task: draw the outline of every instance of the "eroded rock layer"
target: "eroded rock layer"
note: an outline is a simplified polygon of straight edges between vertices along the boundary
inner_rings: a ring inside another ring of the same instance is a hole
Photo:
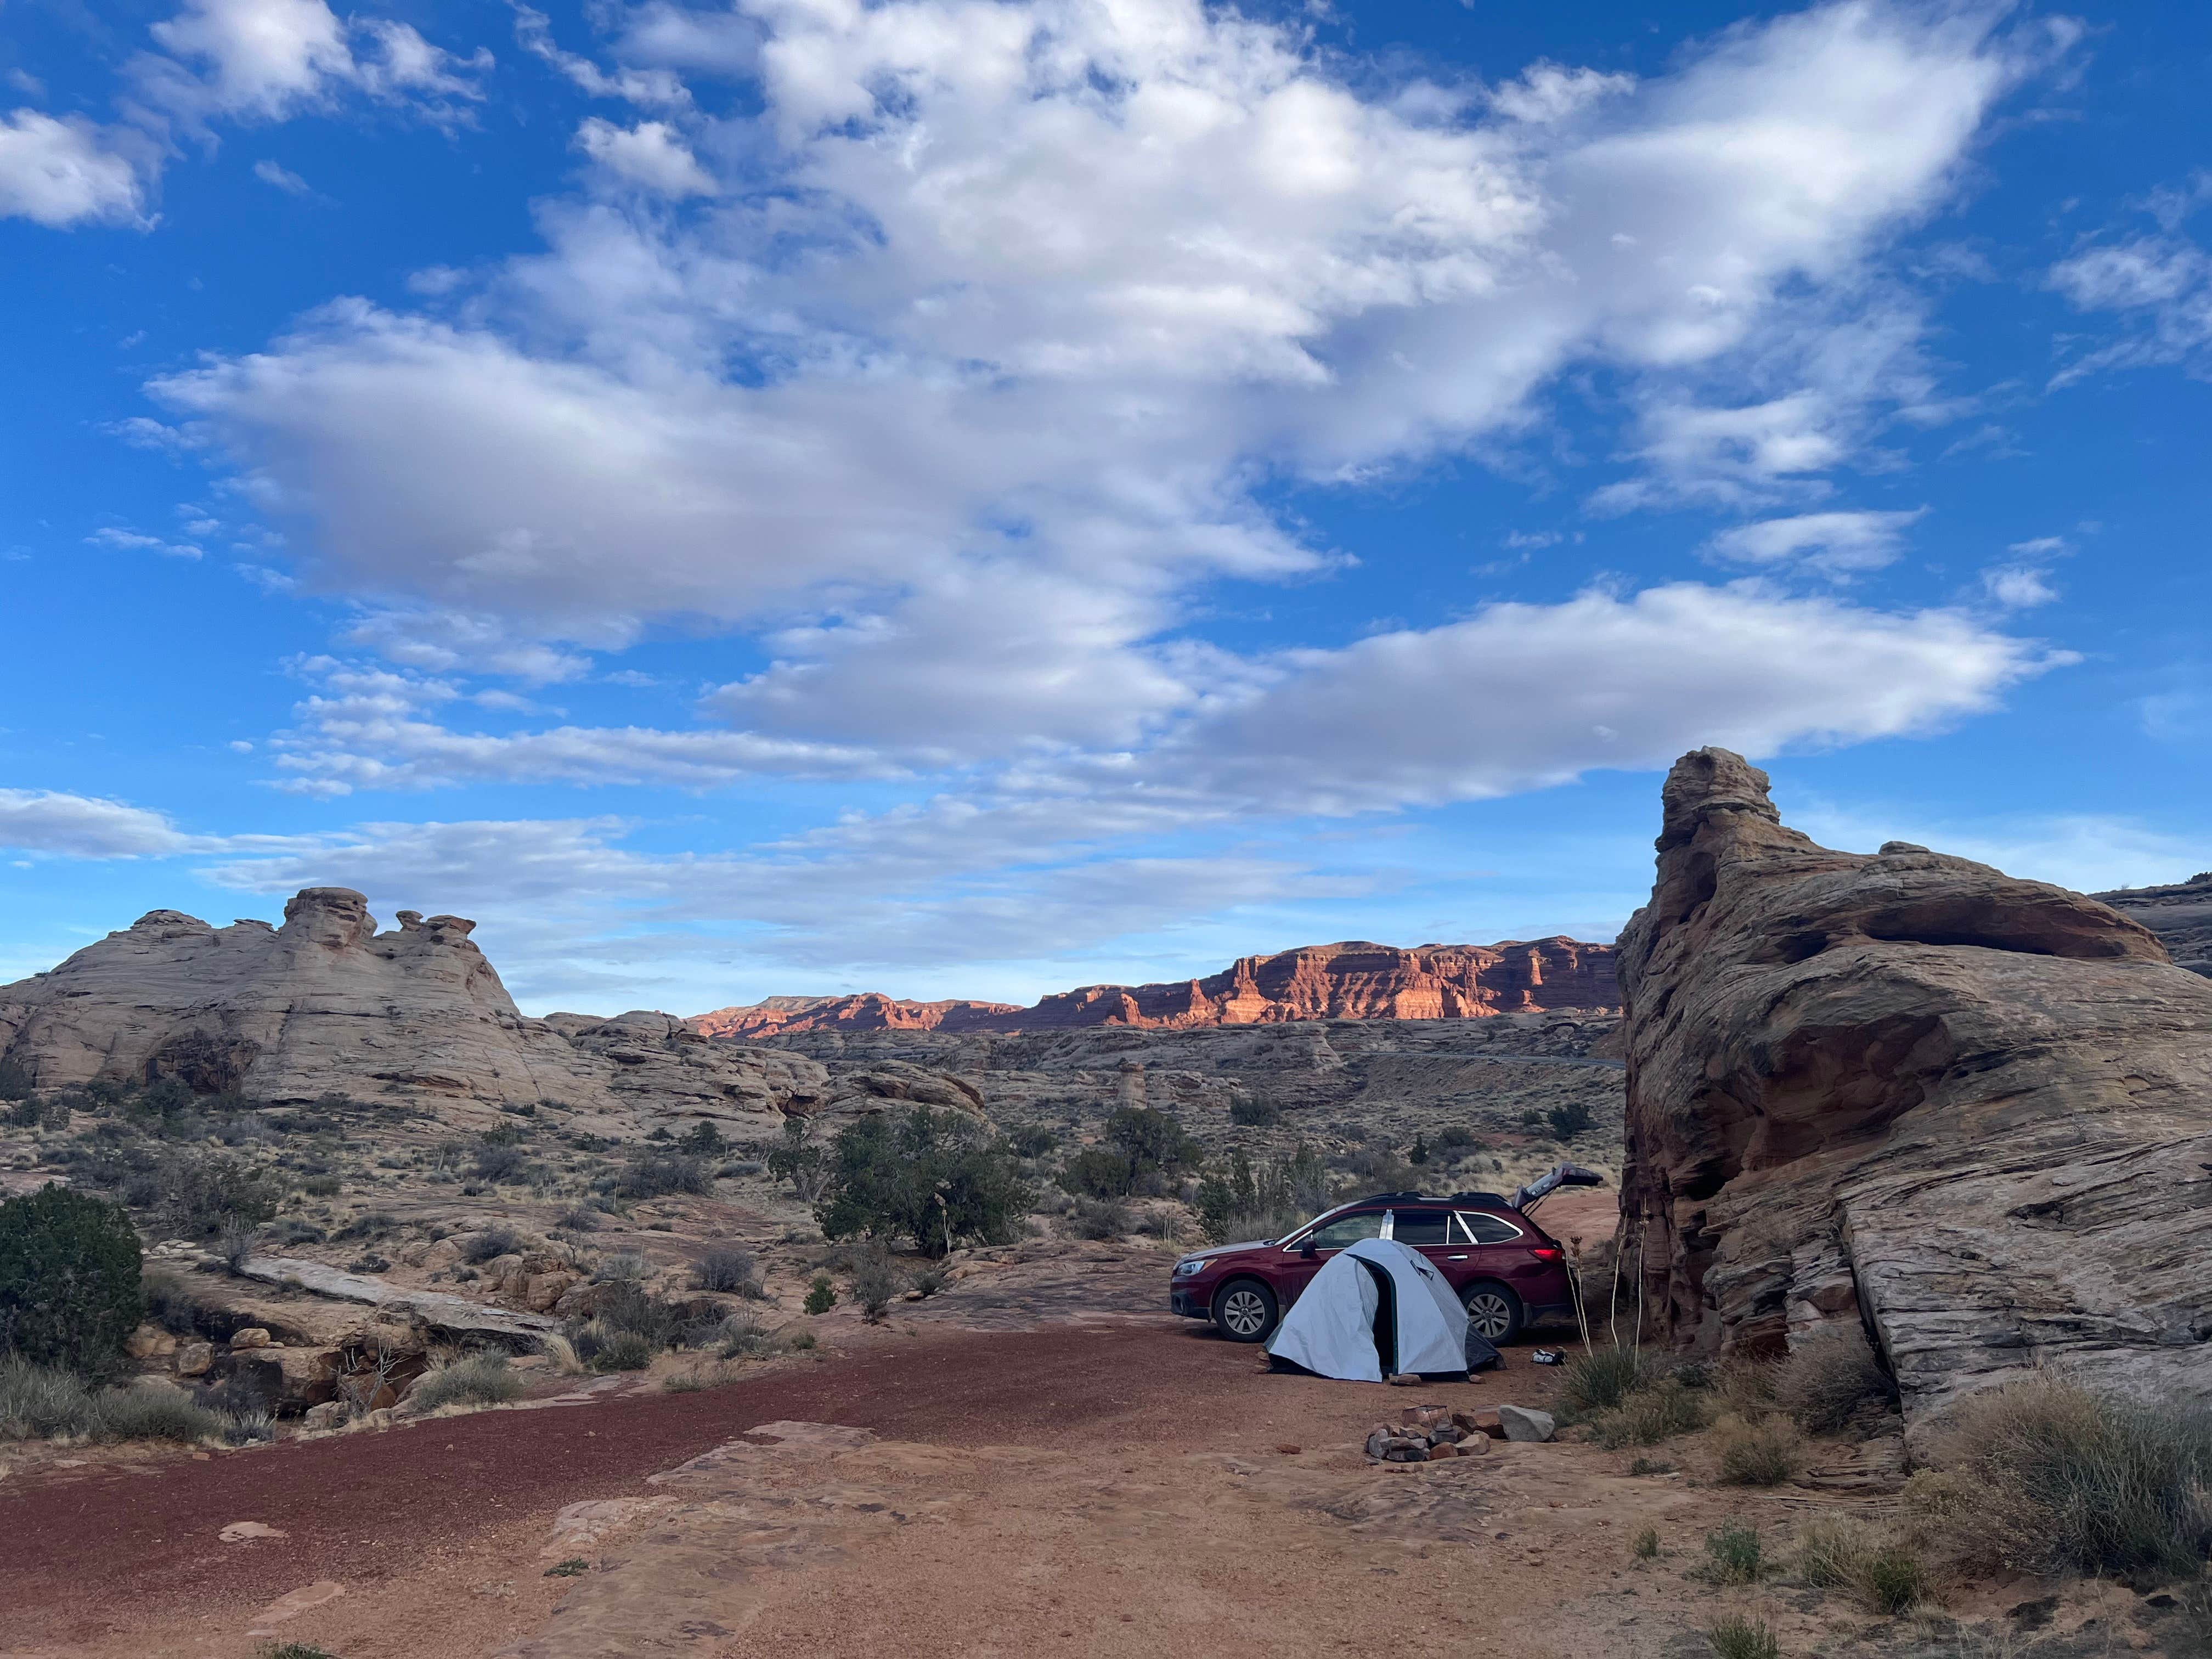
[[[398,928],[380,933],[362,894],[340,888],[305,889],[287,904],[282,927],[247,920],[219,928],[178,911],[157,910],[72,956],[53,970],[0,988],[0,1055],[45,1090],[105,1079],[137,1085],[173,1075],[203,1094],[233,1091],[259,1102],[306,1103],[330,1091],[361,1097],[403,1094],[443,1103],[457,1119],[549,1099],[576,1109],[650,1117],[764,1118],[817,1109],[830,1092],[823,1067],[797,1054],[711,1043],[668,1014],[633,1012],[609,1020],[563,1014],[540,1021],[521,1016],[462,918],[398,912]]]
[[[696,1017],[691,1024],[709,1036],[755,1040],[776,1034],[835,1030],[913,1030],[1012,1033],[1113,1026],[1179,1029],[1349,1018],[1412,1019],[1469,1018],[1551,1010],[1607,1010],[1618,1006],[1613,947],[1559,938],[1485,946],[1431,945],[1407,950],[1358,940],[1241,958],[1221,973],[1194,980],[1133,986],[1094,985],[1048,996],[1029,1009],[971,1001],[904,1002],[874,994],[819,999],[780,998]]]
[[[2143,1398],[2212,1400],[2212,981],[2177,968],[2148,930],[2094,899],[1900,842],[1867,856],[1825,849],[1779,822],[1764,774],[1723,750],[1686,755],[1668,777],[1655,889],[1620,940],[1629,1078],[1622,1239],[1632,1262],[1642,1250],[1649,1304],[1662,1334],[1685,1350],[1774,1353],[1826,1321],[1861,1318],[1880,1341],[1915,1423],[1960,1394],[2041,1364]]]
[[[2212,978],[2212,872],[2203,872],[2183,883],[2102,893],[2092,896],[2144,926],[2159,937],[2177,965]]]

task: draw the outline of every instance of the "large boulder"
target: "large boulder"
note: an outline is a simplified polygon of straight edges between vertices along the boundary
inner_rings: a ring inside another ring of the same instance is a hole
[[[1959,1395],[2038,1366],[2141,1398],[2212,1401],[2212,981],[2176,968],[2151,933],[2094,899],[1901,842],[1869,855],[1827,850],[1779,823],[1765,775],[1728,751],[1709,749],[1683,757],[1667,779],[1655,890],[1620,940],[1628,1076],[1623,1259],[1645,1262],[1647,1303],[1661,1335],[1693,1352],[1778,1354],[1831,1321],[1863,1321],[1896,1374],[1912,1424]]]

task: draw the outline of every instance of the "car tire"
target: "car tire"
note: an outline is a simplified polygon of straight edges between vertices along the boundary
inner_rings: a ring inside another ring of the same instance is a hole
[[[1247,1278],[1231,1280],[1220,1287],[1212,1303],[1212,1321],[1223,1337],[1236,1343],[1263,1342],[1274,1331],[1279,1318],[1278,1300],[1270,1288],[1260,1280]]]
[[[1526,1318],[1525,1307],[1516,1294],[1509,1287],[1495,1281],[1479,1281],[1468,1286],[1462,1299],[1469,1318],[1470,1327],[1496,1346],[1502,1346],[1519,1334]]]

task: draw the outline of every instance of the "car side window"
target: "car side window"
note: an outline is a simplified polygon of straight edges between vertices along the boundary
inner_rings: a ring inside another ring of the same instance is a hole
[[[1378,1238],[1381,1235],[1384,1212],[1355,1212],[1337,1218],[1314,1230],[1298,1243],[1300,1249],[1308,1245],[1322,1250],[1342,1249],[1359,1240]]]
[[[1455,1214],[1458,1227],[1455,1236],[1455,1241],[1480,1245],[1507,1243],[1522,1237],[1521,1230],[1501,1218],[1486,1212],[1462,1212]]]
[[[1448,1242],[1451,1214],[1440,1211],[1400,1211],[1393,1212],[1392,1236],[1395,1241],[1413,1247],[1445,1245]]]

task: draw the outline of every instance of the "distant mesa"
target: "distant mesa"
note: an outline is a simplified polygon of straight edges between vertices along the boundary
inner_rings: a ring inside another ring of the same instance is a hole
[[[1613,946],[1559,937],[1488,945],[1430,945],[1407,949],[1352,940],[1242,958],[1223,971],[1202,979],[1130,986],[1098,984],[1048,995],[1031,1007],[966,1000],[918,1002],[871,994],[828,997],[775,997],[695,1017],[693,1028],[709,1037],[751,1042],[804,1032],[902,1030],[1006,1033],[1118,1026],[1142,1029],[1182,1029],[1324,1019],[1449,1019],[1552,1010],[1611,1011],[1620,1005]]]

